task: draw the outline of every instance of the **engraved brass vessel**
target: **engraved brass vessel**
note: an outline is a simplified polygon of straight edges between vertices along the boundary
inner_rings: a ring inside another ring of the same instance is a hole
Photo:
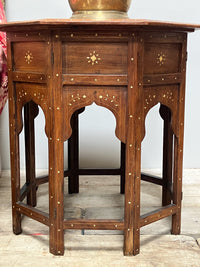
[[[72,17],[72,18],[77,19],[91,19],[95,20],[114,19],[119,19],[128,18],[127,12],[128,12],[130,5],[132,0],[68,0],[71,8],[73,12]]]

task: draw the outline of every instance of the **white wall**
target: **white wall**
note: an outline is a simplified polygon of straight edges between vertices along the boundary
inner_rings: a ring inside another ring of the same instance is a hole
[[[81,148],[80,155],[81,167],[117,167],[119,163],[119,141],[114,137],[115,119],[111,112],[103,108],[92,105],[80,116],[81,142]],[[199,154],[200,148],[200,125],[199,121],[200,107],[199,101],[200,97],[200,85],[199,81],[200,75],[200,31],[189,35],[188,50],[188,63],[186,97],[185,149],[184,150],[184,168],[200,168],[200,158]],[[129,17],[134,18],[172,21],[190,23],[200,23],[200,0],[170,0],[166,1],[154,0],[133,0],[129,13]],[[66,18],[70,17],[71,13],[67,0],[6,0],[6,10],[8,21],[21,20],[27,20],[45,18]],[[143,143],[142,164],[144,168],[158,168],[161,166],[162,134],[162,127],[161,120],[158,115],[158,107],[156,107],[147,115],[147,135]],[[48,168],[47,153],[47,140],[41,128],[44,123],[43,115],[41,114],[36,122],[37,168]],[[8,112],[6,107],[0,119],[0,145],[2,157],[2,166],[5,170],[9,168],[9,145],[8,122]],[[22,168],[24,165],[24,159],[22,159]],[[23,151],[23,144],[21,148]]]

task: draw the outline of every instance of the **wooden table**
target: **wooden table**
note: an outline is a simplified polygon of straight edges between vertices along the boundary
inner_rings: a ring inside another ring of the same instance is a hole
[[[64,255],[64,229],[124,230],[124,255],[135,255],[139,253],[140,245],[140,228],[168,216],[172,216],[172,234],[179,234],[181,225],[182,175],[184,117],[185,87],[187,32],[193,32],[198,25],[188,25],[139,20],[132,20],[126,19],[97,22],[76,20],[46,20],[27,22],[15,22],[2,25],[1,29],[7,31],[8,43],[9,106],[10,131],[13,230],[15,234],[21,234],[21,214],[25,215],[48,226],[49,232],[50,252],[56,255]],[[65,172],[70,181],[69,193],[78,192],[78,175],[83,174],[93,174],[91,170],[80,170],[78,166],[77,153],[77,127],[77,117],[82,108],[92,104],[93,102],[110,110],[116,118],[116,136],[122,143],[122,166],[119,170],[101,171],[95,170],[100,174],[121,174],[121,193],[123,193],[125,184],[125,209],[124,220],[68,220],[64,218],[63,196],[64,172],[63,147],[64,141],[68,140],[74,130],[70,143],[70,149],[69,170]],[[145,174],[141,174],[141,143],[145,135],[145,119],[148,112],[156,103],[160,103],[160,115],[164,121],[163,172],[162,179]],[[48,138],[49,152],[49,177],[35,177],[34,126],[34,119],[38,113],[38,105],[43,110],[45,117],[45,130]],[[140,216],[140,185],[141,179],[161,185],[163,189],[163,207],[159,210]],[[45,182],[49,182],[49,215],[35,208],[37,186]],[[26,184],[21,188],[20,183],[19,137],[24,125],[25,131],[26,161]],[[22,117],[22,110],[24,106],[24,123]],[[21,201],[27,196],[27,204]],[[72,128],[69,122],[72,116]]]

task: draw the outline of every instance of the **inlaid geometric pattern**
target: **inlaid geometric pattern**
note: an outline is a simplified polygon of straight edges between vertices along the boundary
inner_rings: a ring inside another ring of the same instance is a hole
[[[92,64],[90,65],[98,64],[101,59],[102,58],[100,58],[98,53],[95,52],[97,51],[94,51],[89,54],[91,55],[87,57],[88,63]]]
[[[163,52],[159,52],[161,53],[158,53],[157,57],[156,61],[157,59],[157,64],[161,65],[160,66],[164,65],[165,61],[166,61],[166,57],[164,53]]]
[[[27,52],[24,58],[25,58],[25,61],[29,64],[32,62],[33,58],[33,56],[31,52],[29,51],[27,51]]]

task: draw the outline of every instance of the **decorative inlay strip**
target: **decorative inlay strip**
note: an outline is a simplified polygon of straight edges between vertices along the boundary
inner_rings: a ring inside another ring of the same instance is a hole
[[[46,105],[45,99],[45,95],[42,93],[38,92],[34,92],[33,94],[33,98],[36,98],[37,99],[45,105]],[[27,91],[26,91],[23,89],[19,90],[18,91],[18,102],[20,102],[23,98],[27,96]]]
[[[115,107],[119,107],[119,102],[117,100],[115,95],[109,96],[109,94],[105,94],[105,95],[100,94],[100,95],[96,97],[99,98],[100,101],[104,101],[108,104],[109,103]],[[68,105],[71,106],[72,106],[76,103],[82,100],[84,100],[88,97],[87,96],[86,94],[81,95],[83,94],[78,93],[76,94],[72,94],[69,101]]]
[[[62,75],[63,79],[63,85],[87,85],[107,85],[105,86],[114,85],[118,85],[116,86],[123,85],[127,85],[127,76],[126,74],[114,75],[110,75],[92,74],[87,75],[83,74],[64,74]]]
[[[143,85],[155,85],[172,84],[177,84],[181,82],[182,81],[182,77],[181,73],[172,73],[168,74],[159,74],[145,75],[143,81]]]
[[[117,100],[115,95],[111,96],[107,93],[107,94],[103,96],[104,95],[99,95],[99,100],[100,98],[102,102],[103,101],[109,102],[115,106],[116,107],[120,106],[119,105],[118,101]]]
[[[163,94],[162,92],[160,96],[159,93],[157,96],[156,93],[152,94],[150,94],[146,95],[146,97],[144,101],[144,109],[146,110],[150,108],[148,107],[152,105],[151,102],[155,101],[156,97],[157,98],[163,97],[162,98],[172,102],[174,102],[174,96],[172,91],[168,91],[164,92],[163,90]]]
[[[13,71],[12,73],[12,77],[13,81],[22,81],[29,82],[46,83],[47,81],[47,75],[42,73],[27,72]]]

